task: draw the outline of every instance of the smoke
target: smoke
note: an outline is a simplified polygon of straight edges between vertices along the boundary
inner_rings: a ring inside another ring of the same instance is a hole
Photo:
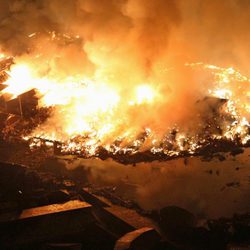
[[[60,61],[71,58],[70,63],[74,62],[77,57],[74,53],[69,56],[67,52],[68,47],[77,47],[78,57],[87,61],[80,66],[83,72],[89,62],[95,65],[95,71],[110,71],[127,76],[126,82],[130,81],[129,76],[133,67],[136,72],[142,73],[139,77],[149,78],[160,66],[164,68],[173,67],[177,62],[182,63],[188,60],[225,65],[233,65],[248,70],[247,58],[249,58],[249,34],[248,29],[250,5],[247,0],[202,1],[198,0],[183,1],[159,0],[153,2],[148,0],[120,0],[116,1],[84,0],[63,1],[55,0],[12,0],[0,2],[0,21],[1,31],[0,38],[1,50],[12,55],[37,54],[41,53],[47,60],[52,61],[58,57],[62,57]],[[48,39],[48,35],[53,32],[79,38],[78,44],[64,46],[57,41]],[[115,67],[110,69],[110,64]],[[62,71],[67,69],[60,67]]]
[[[227,160],[222,162],[217,160],[206,162],[197,157],[191,158],[184,162],[183,159],[174,160],[167,162],[140,163],[135,166],[129,165],[125,167],[118,163],[110,160],[104,161],[96,159],[79,159],[68,162],[63,160],[59,160],[70,172],[77,168],[84,168],[82,180],[83,178],[94,187],[101,188],[108,186],[112,187],[114,194],[126,199],[134,201],[142,208],[146,210],[157,210],[167,206],[175,205],[182,207],[203,218],[229,217],[236,213],[244,213],[248,211],[250,205],[248,197],[249,195],[249,149],[246,152],[236,157],[228,157]],[[53,161],[51,167],[55,166],[57,162]]]
[[[207,0],[203,1],[192,0],[190,1],[182,1],[181,4],[182,15],[185,20],[182,24],[182,28],[178,32],[177,38],[180,42],[180,46],[183,47],[190,59],[194,59],[204,61],[208,63],[223,65],[230,65],[240,69],[245,73],[249,75],[249,68],[247,60],[249,56],[249,45],[248,40],[250,35],[247,29],[247,24],[249,21],[250,5],[248,1],[244,0],[235,0],[211,1]]]
[[[104,118],[97,128],[102,128],[112,119],[114,127],[112,131],[113,139],[129,131],[133,134],[147,127],[157,132],[160,139],[168,128],[181,125],[187,131],[192,132],[194,125],[202,123],[198,114],[196,101],[204,99],[211,87],[211,77],[207,74],[184,67],[184,63],[201,61],[222,66],[232,66],[239,67],[248,74],[249,40],[248,26],[250,15],[250,5],[248,1],[227,0],[219,1],[210,1],[192,0],[188,1],[158,0],[154,1],[146,0],[119,0],[115,1],[105,0],[11,0],[0,2],[0,47],[3,52],[16,57],[16,63],[25,63],[31,65],[39,76],[51,78],[59,82],[63,79],[71,77],[76,78],[88,78],[100,83],[105,82],[121,96],[119,108],[113,111],[112,118]],[[142,84],[146,84],[156,91],[156,102],[142,106],[138,105],[131,106],[126,104],[135,96],[136,87]],[[72,109],[72,104],[67,107],[55,109],[52,117],[42,130],[49,134],[53,134],[55,121],[60,121],[64,125],[69,119],[68,115]],[[57,129],[59,130],[64,138],[64,127]]]

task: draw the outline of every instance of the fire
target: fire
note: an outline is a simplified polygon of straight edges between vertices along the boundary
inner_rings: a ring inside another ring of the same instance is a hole
[[[183,152],[195,153],[206,141],[208,136],[213,139],[239,140],[242,145],[246,144],[250,141],[249,128],[249,84],[250,80],[232,68],[222,68],[212,65],[200,64],[186,64],[186,66],[195,69],[200,67],[204,70],[212,72],[214,80],[204,96],[212,96],[220,100],[225,99],[226,103],[221,107],[219,116],[214,118],[215,128],[221,132],[204,131],[202,125],[196,129],[197,133],[182,130],[180,125],[174,128],[167,128],[162,136],[145,119],[145,124],[141,123],[144,127],[130,128],[129,124],[138,118],[139,112],[152,112],[161,101],[164,94],[160,94],[155,86],[151,83],[143,84],[139,83],[134,85],[126,94],[119,87],[119,82],[113,83],[119,79],[110,80],[106,79],[102,81],[92,78],[87,78],[83,76],[61,78],[45,74],[41,75],[31,64],[14,64],[8,72],[9,78],[5,83],[7,87],[1,92],[10,94],[14,98],[28,90],[35,89],[38,98],[40,107],[53,107],[53,113],[50,122],[46,122],[37,128],[29,135],[25,135],[25,139],[34,139],[31,145],[39,145],[39,138],[50,141],[60,141],[62,152],[92,155],[98,154],[98,149],[102,147],[113,154],[122,153],[135,153],[141,150],[149,149],[154,154],[162,153],[168,155],[176,156]],[[210,129],[213,125],[207,124]]]
[[[231,95],[232,97],[232,92],[230,90],[224,89],[218,89],[213,91],[213,95],[219,98],[226,99],[230,99]]]
[[[33,88],[34,80],[32,75],[31,68],[27,66],[29,65],[19,64],[21,65],[14,65],[11,70],[7,73],[10,75],[10,78],[4,83],[8,85],[8,87],[2,91],[4,92],[2,93],[8,93],[13,95],[13,97],[15,97]]]
[[[151,103],[153,100],[155,96],[155,93],[152,87],[148,85],[141,85],[137,87],[136,92],[136,102],[137,104],[141,104],[145,102]]]

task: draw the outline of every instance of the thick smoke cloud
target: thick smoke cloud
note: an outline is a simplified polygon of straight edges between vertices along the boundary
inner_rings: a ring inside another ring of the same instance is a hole
[[[125,53],[129,53],[131,58],[144,66],[146,70],[150,69],[155,58],[166,49],[169,33],[172,26],[176,26],[180,21],[179,10],[174,1],[168,1],[158,0],[153,3],[150,1],[101,1],[97,0],[93,1],[85,0],[62,1],[54,0],[50,1],[46,0],[13,0],[9,1],[2,1],[0,7],[1,37],[0,35],[1,49],[8,52],[12,55],[19,55],[29,53],[34,53],[42,49],[43,54],[47,54],[50,50],[48,46],[55,47],[54,42],[48,41],[45,44],[40,41],[49,33],[53,32],[75,36],[80,36],[81,50],[85,51],[89,59],[97,66],[102,66],[104,59],[112,54],[114,58],[119,55],[121,62],[124,58]],[[29,35],[37,33],[38,38],[30,39]],[[93,55],[98,49],[99,58]]]
[[[176,33],[180,33],[176,36],[187,46],[184,46],[187,55],[190,55],[190,59],[194,59],[208,62],[208,63],[224,65],[231,65],[244,71],[249,74],[248,60],[249,56],[249,45],[248,41],[250,35],[247,28],[250,17],[250,3],[246,0],[233,0],[211,1],[207,0],[203,1],[192,0],[188,1],[182,1],[180,9],[181,9],[183,20],[181,29]],[[185,45],[182,42],[181,46]]]
[[[1,0],[0,5],[0,39],[1,49],[8,52],[12,55],[17,55],[35,52],[43,47],[43,53],[48,52],[48,48],[56,42],[48,41],[44,44],[40,40],[50,32],[56,32],[73,36],[80,36],[80,47],[86,54],[89,60],[97,66],[102,66],[103,60],[113,54],[114,60],[119,55],[120,60],[131,58],[137,64],[144,66],[143,71],[149,74],[159,60],[163,58],[181,60],[202,60],[206,62],[240,66],[246,62],[249,57],[249,35],[248,28],[250,8],[249,0],[241,0],[204,1],[198,0],[183,1],[159,0],[155,1],[143,0],[92,1],[88,0],[13,0],[7,1]],[[37,33],[38,38],[30,39],[29,34]],[[98,50],[99,58],[95,58],[93,50]],[[159,61],[163,64],[168,61]]]

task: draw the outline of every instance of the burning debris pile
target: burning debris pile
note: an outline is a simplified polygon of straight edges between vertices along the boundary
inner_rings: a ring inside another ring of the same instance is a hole
[[[186,157],[192,155],[199,155],[208,159],[217,155],[221,161],[224,157],[217,153],[222,152],[229,152],[233,154],[242,153],[242,147],[250,146],[250,125],[246,117],[241,114],[249,112],[249,92],[241,93],[242,89],[246,91],[244,85],[249,87],[249,79],[243,76],[232,68],[225,69],[210,65],[196,64],[187,64],[192,70],[209,70],[217,87],[209,91],[209,95],[195,103],[199,124],[196,124],[196,128],[188,131],[180,126],[173,129],[167,129],[161,138],[157,132],[147,128],[142,132],[131,134],[127,132],[121,136],[113,132],[119,125],[109,119],[109,124],[102,124],[108,117],[114,119],[112,112],[120,105],[113,103],[110,107],[110,100],[99,93],[91,93],[93,96],[83,96],[88,100],[75,104],[78,100],[79,91],[89,94],[88,85],[78,85],[69,100],[60,100],[59,96],[55,101],[57,90],[54,85],[47,82],[47,86],[42,85],[44,80],[31,79],[29,75],[25,81],[34,81],[23,86],[19,85],[23,81],[22,77],[26,77],[30,74],[29,69],[15,64],[12,58],[8,58],[1,61],[1,114],[2,138],[9,141],[22,140],[28,140],[31,148],[38,147],[42,145],[53,146],[60,154],[75,154],[82,157],[89,157],[96,156],[102,159],[112,158],[124,164],[141,162],[142,161],[167,160],[178,157]],[[71,129],[77,129],[72,133],[59,120],[54,129],[50,127],[46,132],[46,122],[52,118],[55,112],[64,112],[65,106],[70,109],[66,112],[73,112],[73,116],[67,113],[64,114],[69,116]],[[154,94],[147,86],[143,86],[136,101],[139,106],[146,100],[153,102]],[[100,104],[107,106],[101,110],[104,121],[100,121],[99,101],[95,99],[97,107],[93,107],[88,102],[90,97],[95,98],[103,98]],[[90,126],[96,120],[97,126],[99,122],[104,127],[96,128]],[[230,90],[231,86],[243,95],[237,100],[239,94]],[[86,113],[93,116],[91,120],[84,121]],[[102,141],[108,134],[110,143]],[[83,113],[77,113],[77,109],[84,109]],[[226,90],[223,85],[230,87]],[[134,106],[133,102],[128,104]],[[48,103],[44,103],[46,99]]]
[[[110,157],[124,163],[133,163],[142,161],[165,160],[181,156],[204,155],[208,158],[216,152],[240,152],[240,147],[248,147],[250,142],[249,122],[250,79],[243,75],[249,75],[247,62],[248,43],[245,43],[248,30],[245,26],[249,18],[250,8],[248,4],[238,1],[229,3],[225,0],[217,2],[195,0],[189,5],[185,1],[145,0],[114,1],[85,0],[71,1],[61,5],[58,0],[18,1],[12,0],[0,5],[2,11],[0,15],[1,32],[0,43],[0,73],[1,136],[6,140],[19,139],[28,141],[31,148],[43,145],[54,145],[55,150],[63,154],[74,154],[84,157],[98,156],[103,159]],[[231,27],[237,27],[235,33],[231,31]],[[221,24],[221,14],[225,16]],[[205,63],[186,63],[202,61]],[[211,43],[214,48],[211,52]]]

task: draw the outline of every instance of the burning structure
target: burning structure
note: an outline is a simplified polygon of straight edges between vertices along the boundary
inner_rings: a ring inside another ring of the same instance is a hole
[[[61,1],[56,0],[13,0],[0,2],[0,129],[1,144],[11,146],[21,144],[29,154],[42,150],[48,151],[52,148],[55,156],[73,155],[77,157],[91,160],[98,158],[109,164],[111,159],[119,163],[128,165],[156,161],[163,162],[177,158],[183,158],[200,156],[205,160],[217,159],[222,162],[229,155],[234,156],[241,153],[250,146],[250,77],[248,64],[249,50],[247,41],[250,35],[246,24],[249,20],[250,6],[247,1],[203,1],[129,0],[110,1],[86,0]]]

